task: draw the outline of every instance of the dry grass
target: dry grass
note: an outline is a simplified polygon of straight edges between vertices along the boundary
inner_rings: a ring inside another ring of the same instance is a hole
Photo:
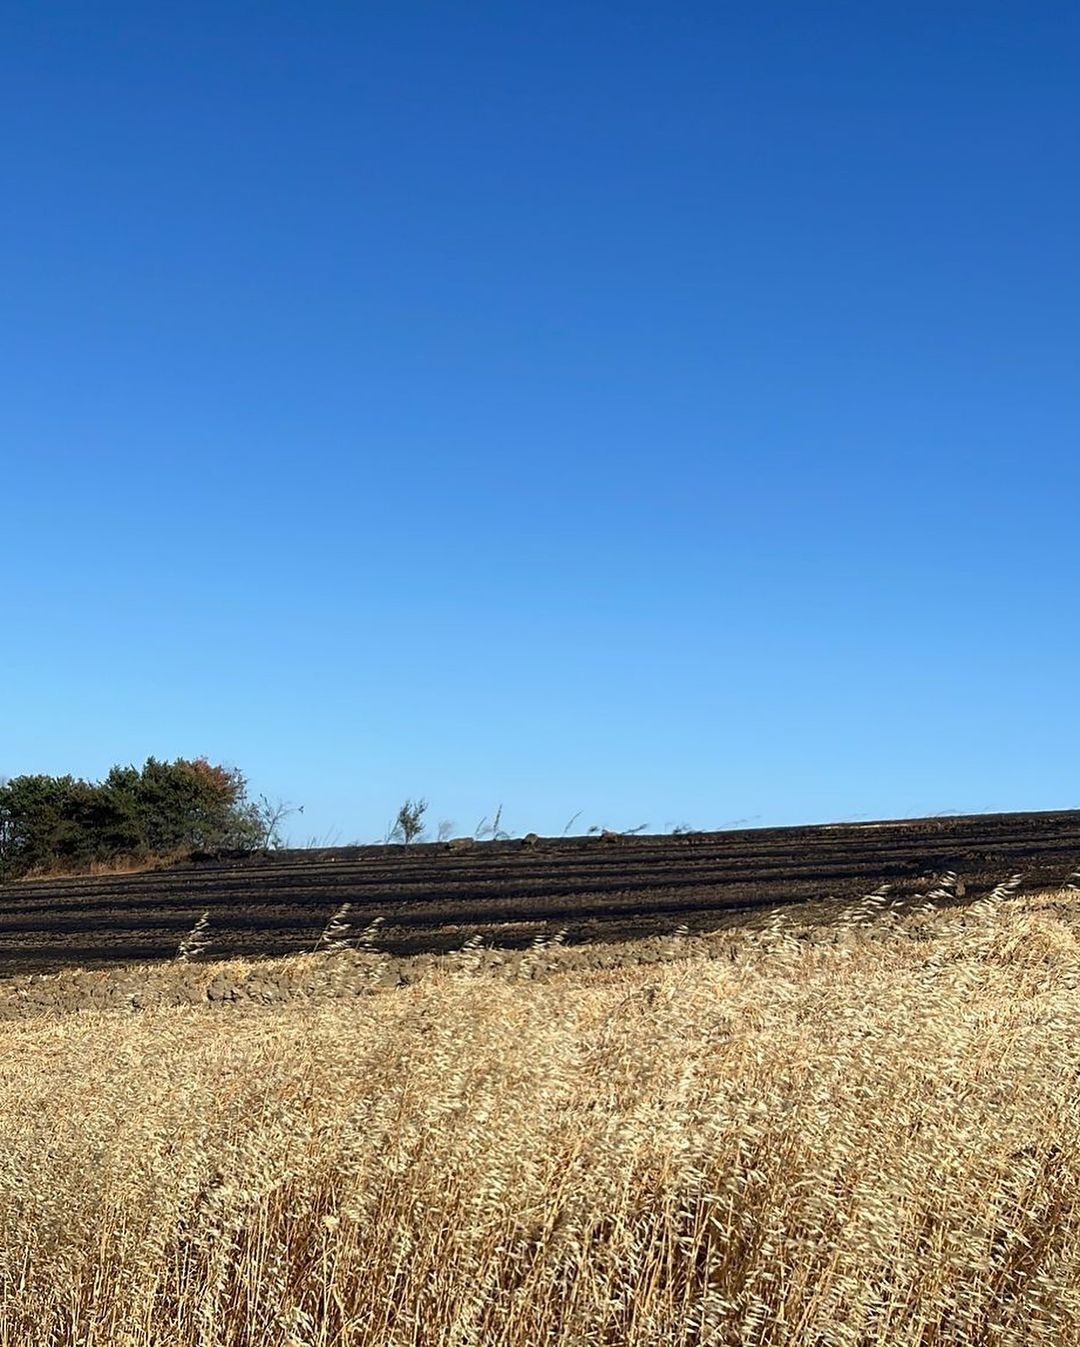
[[[188,847],[149,856],[133,855],[112,857],[107,860],[89,860],[78,864],[62,863],[37,866],[17,876],[20,882],[64,879],[68,878],[107,877],[153,872],[170,868],[191,859],[192,849]]]
[[[748,937],[726,957],[510,982],[472,968],[469,959],[400,992],[341,1003],[245,1011],[185,1010],[58,1016],[0,1026],[0,1344],[252,1347],[725,1344],[881,1345],[1075,1344],[1080,1335],[1080,950],[1063,905],[1015,900],[838,932],[824,944],[795,939],[780,925]]]

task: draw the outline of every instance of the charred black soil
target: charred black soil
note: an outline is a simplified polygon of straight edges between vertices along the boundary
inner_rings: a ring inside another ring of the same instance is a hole
[[[0,973],[170,958],[200,915],[208,910],[211,957],[280,955],[312,949],[329,917],[346,902],[353,935],[379,918],[378,947],[395,954],[447,951],[477,934],[487,943],[516,947],[561,931],[568,943],[615,941],[757,921],[776,907],[791,907],[793,917],[823,920],[885,881],[897,897],[926,891],[945,870],[958,873],[967,901],[1014,873],[1023,873],[1025,888],[1056,886],[1080,866],[1080,812],[988,815],[664,836],[617,836],[301,850],[201,859],[146,873],[0,884]]]

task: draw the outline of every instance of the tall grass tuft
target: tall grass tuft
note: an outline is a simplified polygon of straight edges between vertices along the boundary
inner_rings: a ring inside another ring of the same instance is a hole
[[[345,902],[340,906],[329,920],[321,932],[315,947],[316,951],[326,953],[333,953],[349,948],[351,925],[348,919],[351,909],[351,903]]]
[[[209,910],[202,913],[186,936],[180,941],[175,958],[178,962],[187,963],[208,951],[210,941],[208,933],[209,925]]]

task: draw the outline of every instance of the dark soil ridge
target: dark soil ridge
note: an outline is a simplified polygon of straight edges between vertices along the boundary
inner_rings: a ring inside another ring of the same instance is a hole
[[[552,838],[333,848],[197,858],[163,870],[132,874],[28,881],[0,885],[0,974],[169,959],[201,913],[208,910],[211,958],[278,956],[312,950],[330,915],[347,902],[354,935],[379,918],[378,949],[398,957],[458,949],[471,934],[506,948],[521,948],[538,936],[563,931],[569,945],[660,937],[682,926],[694,933],[759,919],[778,906],[791,906],[800,919],[819,919],[886,881],[898,897],[926,891],[945,870],[958,872],[969,900],[1018,871],[1030,890],[1059,885],[1080,866],[1080,810],[934,818],[685,834]]]

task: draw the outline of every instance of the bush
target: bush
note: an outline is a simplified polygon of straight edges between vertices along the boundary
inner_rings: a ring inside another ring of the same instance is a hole
[[[400,842],[408,846],[416,841],[422,840],[425,832],[424,816],[428,806],[425,799],[406,799],[399,809],[395,820],[387,835],[388,840]]]
[[[69,776],[23,775],[0,785],[0,880],[36,871],[83,868],[124,858],[148,858],[194,850],[247,849],[258,845],[264,831],[256,807],[247,800],[245,778],[238,770],[212,764],[205,758],[163,761],[150,757],[141,769],[115,766],[103,782],[90,782]]]

